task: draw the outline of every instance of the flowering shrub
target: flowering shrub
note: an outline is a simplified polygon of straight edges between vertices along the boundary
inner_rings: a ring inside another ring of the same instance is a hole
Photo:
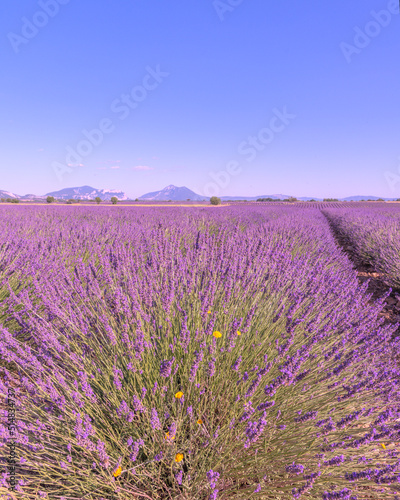
[[[353,208],[326,210],[324,212],[336,231],[350,243],[358,255],[367,263],[373,266],[377,272],[382,273],[382,278],[389,286],[400,288],[400,208],[396,205],[389,208],[380,206],[365,207],[358,209]]]
[[[19,498],[84,499],[281,499],[304,498],[392,499],[400,489],[399,441],[400,437],[399,374],[394,355],[399,341],[389,342],[394,327],[384,326],[378,316],[383,300],[371,305],[346,256],[337,248],[326,220],[319,210],[264,206],[251,208],[223,207],[216,212],[205,209],[91,208],[17,208],[0,210],[1,328],[0,392],[5,395],[10,384],[16,385],[17,450],[20,461],[16,491]],[[8,413],[2,410],[1,447],[5,447],[10,436],[3,419]],[[0,493],[7,496],[8,473],[2,474]]]

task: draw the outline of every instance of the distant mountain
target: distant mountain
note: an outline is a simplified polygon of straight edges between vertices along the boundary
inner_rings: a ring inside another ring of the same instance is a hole
[[[22,200],[25,201],[43,201],[45,198],[45,196],[41,196],[32,194],[27,194],[23,196],[18,197]]]
[[[1,190],[0,191],[0,198],[19,198],[21,197],[13,193],[7,191]]]
[[[357,201],[366,200],[364,201],[371,200],[375,200],[382,199],[385,201],[392,201],[397,199],[395,198],[382,198],[374,196],[349,196],[351,197],[341,198],[340,201]]]
[[[48,193],[44,196],[52,196],[57,199],[64,199],[62,200],[74,199],[89,200],[98,197],[104,200],[110,200],[114,196],[121,200],[127,200],[128,198],[124,192],[116,190],[108,190],[104,189],[100,190],[89,186],[81,186],[83,187],[66,188],[61,190]]]
[[[170,200],[175,201],[184,201],[188,200],[195,201],[207,201],[210,199],[208,197],[199,195],[195,193],[191,190],[185,187],[177,187],[173,185],[169,185],[160,191],[152,192],[143,195],[138,199],[141,200],[166,201]]]

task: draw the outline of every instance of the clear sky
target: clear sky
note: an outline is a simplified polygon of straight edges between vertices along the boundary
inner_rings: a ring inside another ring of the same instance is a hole
[[[170,185],[185,186],[201,194],[238,195],[254,196],[281,193],[298,196],[337,197],[357,195],[400,196],[400,27],[397,0],[339,0],[332,2],[317,0],[173,0],[116,0],[112,2],[93,0],[22,0],[0,2],[0,141],[1,147],[0,188],[20,194],[42,194],[67,187],[89,185],[97,188],[122,189],[132,198]]]

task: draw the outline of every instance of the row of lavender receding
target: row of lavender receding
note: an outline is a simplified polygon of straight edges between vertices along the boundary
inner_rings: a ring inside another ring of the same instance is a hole
[[[378,316],[384,299],[371,305],[346,256],[337,247],[326,220],[319,210],[282,207],[177,208],[173,209],[80,207],[0,207],[0,296],[1,300],[0,389],[4,397],[10,384],[16,387],[17,449],[20,463],[15,498],[28,499],[197,499],[392,499],[400,489],[400,407],[400,371],[394,359],[399,340],[389,343],[394,327],[383,325]],[[10,437],[3,409],[0,428],[3,457]],[[0,492],[7,499],[8,474],[1,476]]]
[[[364,262],[372,265],[375,270],[382,275],[382,280],[389,286],[399,289],[400,285],[400,205],[389,206],[366,207],[355,209],[331,209],[323,211],[338,234],[345,239]]]

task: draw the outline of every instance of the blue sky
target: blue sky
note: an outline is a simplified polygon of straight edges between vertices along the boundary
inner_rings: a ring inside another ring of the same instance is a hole
[[[268,2],[264,0],[140,0],[105,2],[90,0],[3,1],[0,7],[0,135],[2,158],[0,189],[16,192],[41,194],[66,187],[88,185],[98,188],[121,189],[133,198],[172,184],[186,186],[203,195],[253,195],[281,193],[298,196],[339,197],[354,195],[400,196],[400,97],[399,88],[400,18],[395,0],[377,0],[322,2],[318,0]]]

